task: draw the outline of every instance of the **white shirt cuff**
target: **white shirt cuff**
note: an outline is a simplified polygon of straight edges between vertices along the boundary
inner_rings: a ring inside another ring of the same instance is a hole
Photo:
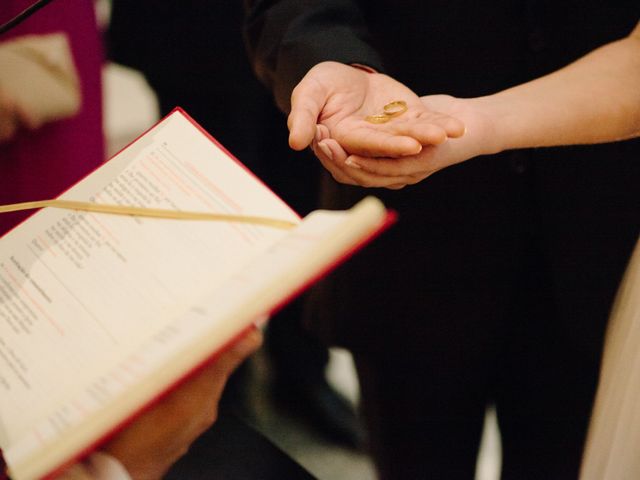
[[[92,479],[97,480],[132,480],[130,476],[122,464],[114,457],[102,452],[94,452],[90,457],[83,462],[86,468],[90,474]]]
[[[112,456],[101,452],[95,452],[82,462],[74,464],[58,477],[58,480],[132,480],[130,476],[122,464]]]

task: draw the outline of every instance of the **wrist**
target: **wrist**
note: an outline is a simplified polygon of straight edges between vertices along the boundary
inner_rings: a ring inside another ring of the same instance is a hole
[[[482,144],[480,155],[491,155],[507,150],[517,148],[517,120],[514,116],[512,106],[497,95],[490,95],[488,96],[473,98],[469,100],[473,109],[476,113],[481,130],[481,135],[485,140]]]

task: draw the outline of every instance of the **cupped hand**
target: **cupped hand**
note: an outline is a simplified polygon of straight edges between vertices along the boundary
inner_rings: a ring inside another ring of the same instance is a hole
[[[262,341],[262,334],[257,330],[253,330],[223,353],[212,363],[165,398],[157,405],[141,416],[106,445],[103,450],[119,460],[128,471],[133,480],[158,480],[187,450],[193,441],[214,423],[217,417],[218,404],[227,379],[237,366],[259,347]]]
[[[465,134],[459,138],[451,138],[439,145],[426,146],[416,155],[397,157],[390,156],[373,158],[362,155],[350,154],[334,139],[330,137],[328,131],[320,127],[313,146],[314,151],[322,163],[338,182],[367,187],[380,187],[397,189],[420,182],[434,173],[449,166],[483,154],[497,153],[500,149],[494,118],[488,113],[491,100],[487,97],[475,99],[460,99],[446,95],[423,96],[421,100],[429,111],[438,111],[461,120],[467,128]]]
[[[448,115],[429,109],[415,93],[401,83],[386,75],[368,72],[351,66],[335,62],[323,62],[312,68],[294,90],[292,96],[292,107],[288,122],[290,133],[289,143],[295,150],[302,150],[311,144],[315,137],[317,123],[326,127],[330,136],[349,154],[374,157],[379,156],[393,157],[418,154],[425,145],[439,145],[449,137],[454,138],[464,134],[464,123]],[[367,121],[366,116],[381,114],[385,105],[396,101],[404,101],[407,105],[407,111],[385,123],[374,124]]]

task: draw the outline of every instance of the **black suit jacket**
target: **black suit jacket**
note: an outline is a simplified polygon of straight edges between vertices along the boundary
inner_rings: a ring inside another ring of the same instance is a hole
[[[481,354],[501,341],[504,330],[516,320],[518,292],[527,291],[532,277],[546,288],[544,295],[551,309],[541,313],[574,337],[571,348],[597,357],[611,301],[640,228],[640,143],[631,141],[618,144],[508,152],[455,165],[416,185],[399,191],[370,190],[340,185],[326,178],[323,195],[325,207],[346,208],[364,195],[373,193],[399,212],[399,224],[320,286],[309,322],[331,340],[364,352],[392,348],[398,351],[422,351],[457,346],[471,354]],[[393,76],[420,94],[445,93],[466,97],[489,94],[558,69],[600,45],[628,35],[640,17],[640,4],[626,1],[496,0],[492,2],[400,0],[248,0],[247,37],[255,70],[274,93],[281,109],[288,110],[290,91],[312,65],[327,60],[368,64]]]

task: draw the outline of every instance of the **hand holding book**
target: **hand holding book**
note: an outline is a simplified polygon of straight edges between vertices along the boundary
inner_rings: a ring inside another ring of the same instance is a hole
[[[0,260],[0,361],[0,445],[14,480],[46,477],[63,469],[121,430],[130,420],[251,329],[255,321],[270,314],[394,221],[378,200],[369,198],[347,212],[316,211],[303,220],[182,112],[177,110],[106,164],[65,193],[59,200],[93,205],[184,212],[268,218],[286,222],[288,227],[233,221],[174,220],[50,208],[44,208],[3,238]]]
[[[168,469],[184,454],[191,443],[215,421],[217,414],[217,406],[227,379],[232,372],[252,353],[261,345],[262,336],[259,330],[254,329],[223,353],[212,363],[204,368],[136,420],[101,449],[119,460],[133,478],[162,478]]]

